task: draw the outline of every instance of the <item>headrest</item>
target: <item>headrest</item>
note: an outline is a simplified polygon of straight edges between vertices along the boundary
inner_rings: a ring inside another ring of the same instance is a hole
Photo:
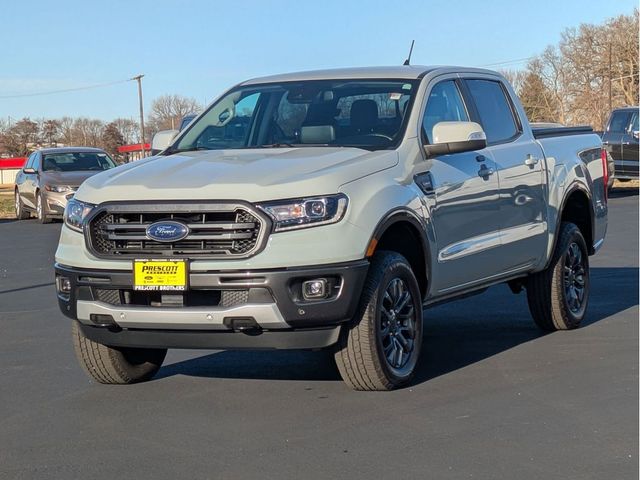
[[[350,111],[350,118],[351,126],[356,127],[370,127],[378,124],[378,105],[374,100],[368,99],[359,99],[352,103]]]
[[[335,131],[333,126],[329,125],[318,125],[314,126],[302,126],[300,132],[301,143],[306,144],[328,144],[335,140]]]
[[[314,125],[312,126],[330,125],[335,123],[335,118],[339,112],[332,103],[321,103],[319,104],[311,104],[307,112],[303,125],[308,126]]]

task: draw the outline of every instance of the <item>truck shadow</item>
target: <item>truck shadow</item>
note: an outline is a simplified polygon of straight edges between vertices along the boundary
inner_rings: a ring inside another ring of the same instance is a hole
[[[534,324],[529,314],[525,294],[513,295],[505,285],[490,288],[483,294],[425,310],[425,333],[421,360],[413,383],[418,384],[473,364],[522,344],[545,336]],[[305,381],[339,381],[340,377],[329,352],[289,351],[223,351],[167,365],[160,370],[156,379],[179,375],[214,378],[261,379]],[[638,304],[638,268],[591,268],[592,293],[588,314],[582,326],[586,328]]]
[[[611,190],[609,194],[609,198],[621,198],[633,196],[638,196],[639,192],[639,187],[617,187]]]

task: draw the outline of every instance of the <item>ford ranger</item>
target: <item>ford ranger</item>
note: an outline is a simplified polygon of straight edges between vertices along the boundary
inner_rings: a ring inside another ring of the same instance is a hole
[[[493,284],[508,283],[514,293],[525,290],[532,317],[538,326],[547,331],[575,329],[585,317],[589,296],[589,258],[602,246],[607,228],[607,169],[600,138],[587,127],[532,128],[511,86],[499,73],[475,68],[405,66],[330,70],[272,76],[242,82],[219,97],[182,132],[160,132],[153,141],[160,154],[98,174],[84,182],[66,208],[55,264],[57,295],[61,311],[70,318],[77,359],[92,378],[101,383],[120,384],[149,380],[160,368],[168,348],[240,349],[332,349],[342,379],[356,390],[390,390],[410,383],[418,363],[422,344],[423,312],[427,306],[481,292]]]

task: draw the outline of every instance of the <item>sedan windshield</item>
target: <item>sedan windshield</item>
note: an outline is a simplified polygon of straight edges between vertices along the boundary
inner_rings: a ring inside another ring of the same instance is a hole
[[[403,80],[346,80],[275,83],[240,87],[227,93],[190,125],[186,131],[167,152],[197,150],[263,148],[271,148],[295,146],[348,146],[364,148],[373,150],[391,148],[398,144],[401,138],[416,89],[416,82]]]
[[[43,171],[54,172],[87,171],[100,171],[109,169],[116,166],[115,162],[105,153],[99,152],[66,152],[62,153],[45,154],[43,158]]]

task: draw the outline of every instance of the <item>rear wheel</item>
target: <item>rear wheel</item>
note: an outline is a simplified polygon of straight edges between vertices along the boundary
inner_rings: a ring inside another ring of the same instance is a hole
[[[19,220],[23,220],[29,218],[29,212],[27,212],[22,204],[22,199],[21,201],[20,195],[17,189],[16,188],[15,195],[15,210],[16,218]]]
[[[72,325],[72,334],[76,356],[79,362],[88,375],[101,384],[130,384],[149,380],[157,373],[161,366],[167,353],[167,349],[123,348],[111,347],[90,340],[83,334],[76,320]]]
[[[551,263],[547,269],[530,277],[527,286],[527,296],[529,307],[535,322],[542,329],[548,331],[573,329],[579,326],[585,315],[588,303],[590,287],[588,253],[586,243],[578,227],[572,223],[563,223]]]
[[[343,380],[355,390],[390,390],[407,384],[413,377],[421,350],[423,321],[421,296],[419,286],[408,262],[403,256],[394,252],[380,251],[373,258],[362,295],[359,311],[351,322],[344,326],[335,353],[335,359]]]

